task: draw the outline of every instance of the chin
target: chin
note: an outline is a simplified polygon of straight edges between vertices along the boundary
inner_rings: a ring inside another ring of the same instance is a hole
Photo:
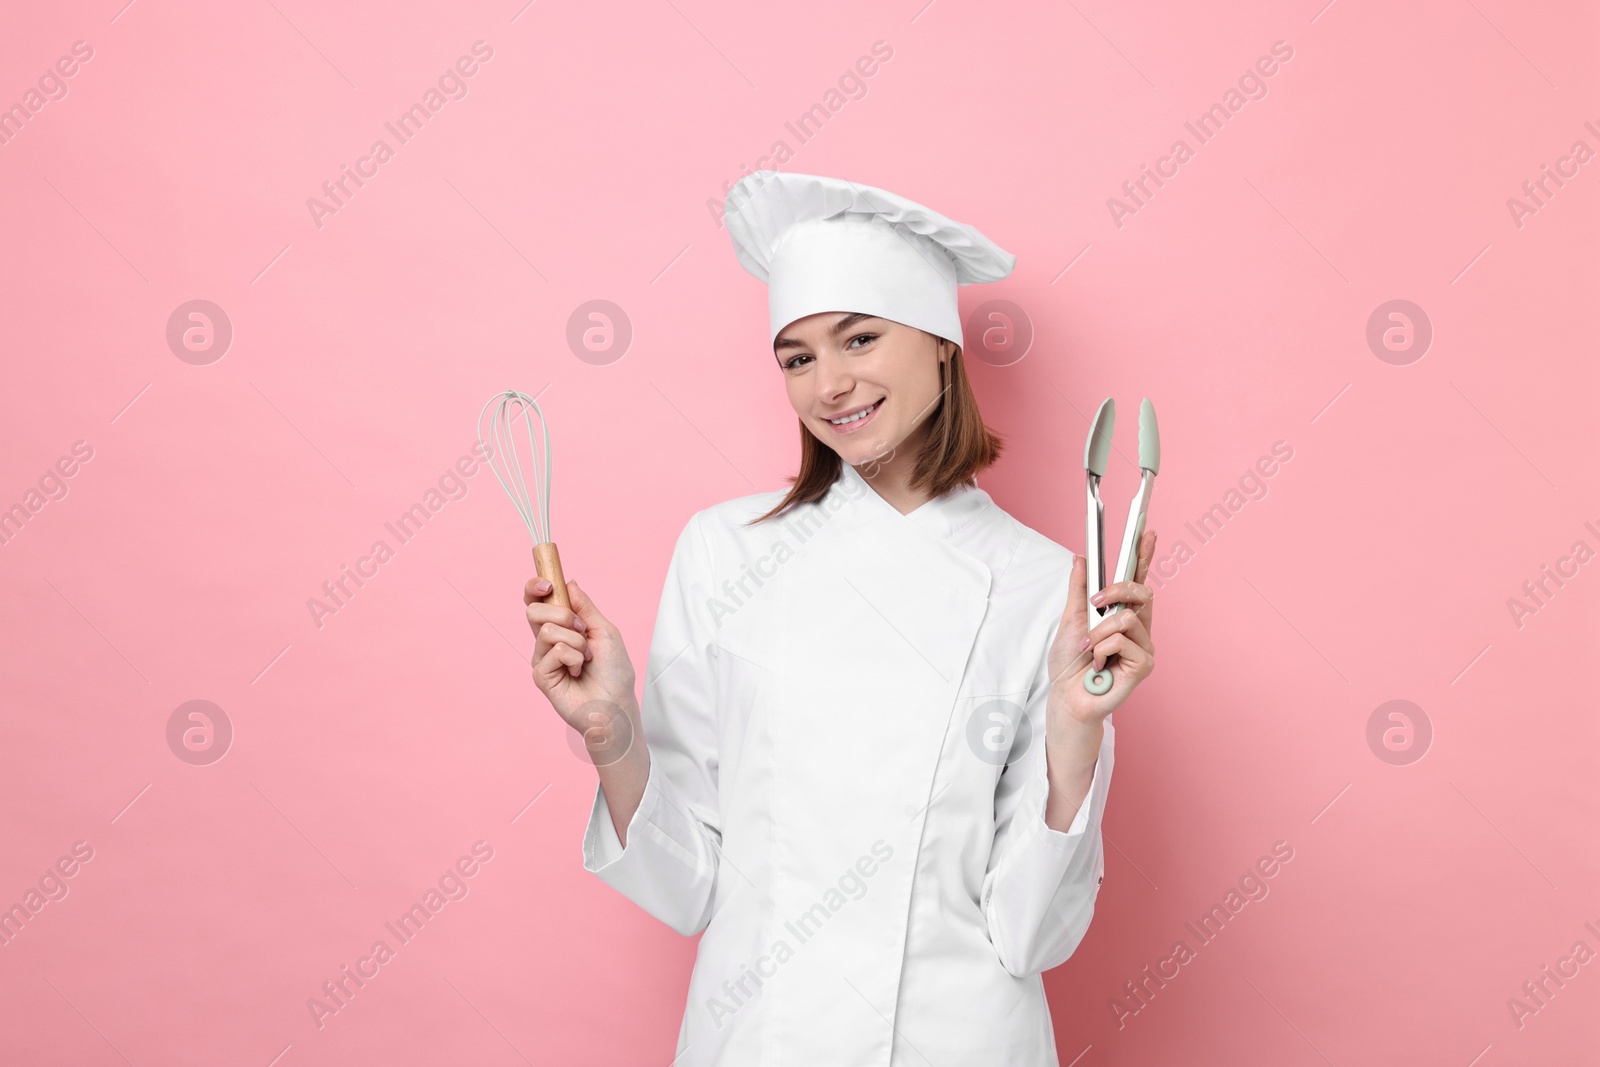
[[[856,467],[860,467],[876,460],[882,462],[889,458],[893,450],[888,440],[879,435],[871,439],[841,443],[834,446],[842,460]]]

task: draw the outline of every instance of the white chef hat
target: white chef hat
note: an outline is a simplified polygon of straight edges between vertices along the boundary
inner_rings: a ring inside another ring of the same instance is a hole
[[[1000,280],[1012,272],[1016,259],[975,229],[887,191],[836,178],[758,170],[742,178],[726,197],[724,218],[739,261],[749,273],[768,284],[771,339],[796,319],[823,311],[862,312],[908,325],[964,345],[957,299],[957,284]]]

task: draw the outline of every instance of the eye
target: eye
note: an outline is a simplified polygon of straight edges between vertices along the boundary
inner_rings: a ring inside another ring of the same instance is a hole
[[[847,350],[855,347],[857,341],[870,342],[876,340],[879,335],[868,333],[863,333],[851,338],[846,346]]]
[[[799,354],[784,362],[784,369],[789,370],[795,369],[803,365],[800,361],[814,358],[808,354]]]

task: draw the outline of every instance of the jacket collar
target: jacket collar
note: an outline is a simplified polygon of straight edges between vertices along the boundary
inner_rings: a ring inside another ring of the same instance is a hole
[[[992,497],[974,484],[957,486],[942,496],[931,499],[907,514],[903,514],[881,496],[854,466],[841,461],[842,474],[830,488],[829,494],[837,493],[855,504],[853,510],[861,522],[912,522],[943,540],[948,540],[993,504]]]

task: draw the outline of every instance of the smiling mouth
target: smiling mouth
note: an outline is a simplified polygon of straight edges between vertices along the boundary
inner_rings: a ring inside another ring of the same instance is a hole
[[[853,432],[863,426],[872,419],[886,398],[881,399],[867,408],[838,420],[830,419],[826,420],[837,432],[846,433]]]

